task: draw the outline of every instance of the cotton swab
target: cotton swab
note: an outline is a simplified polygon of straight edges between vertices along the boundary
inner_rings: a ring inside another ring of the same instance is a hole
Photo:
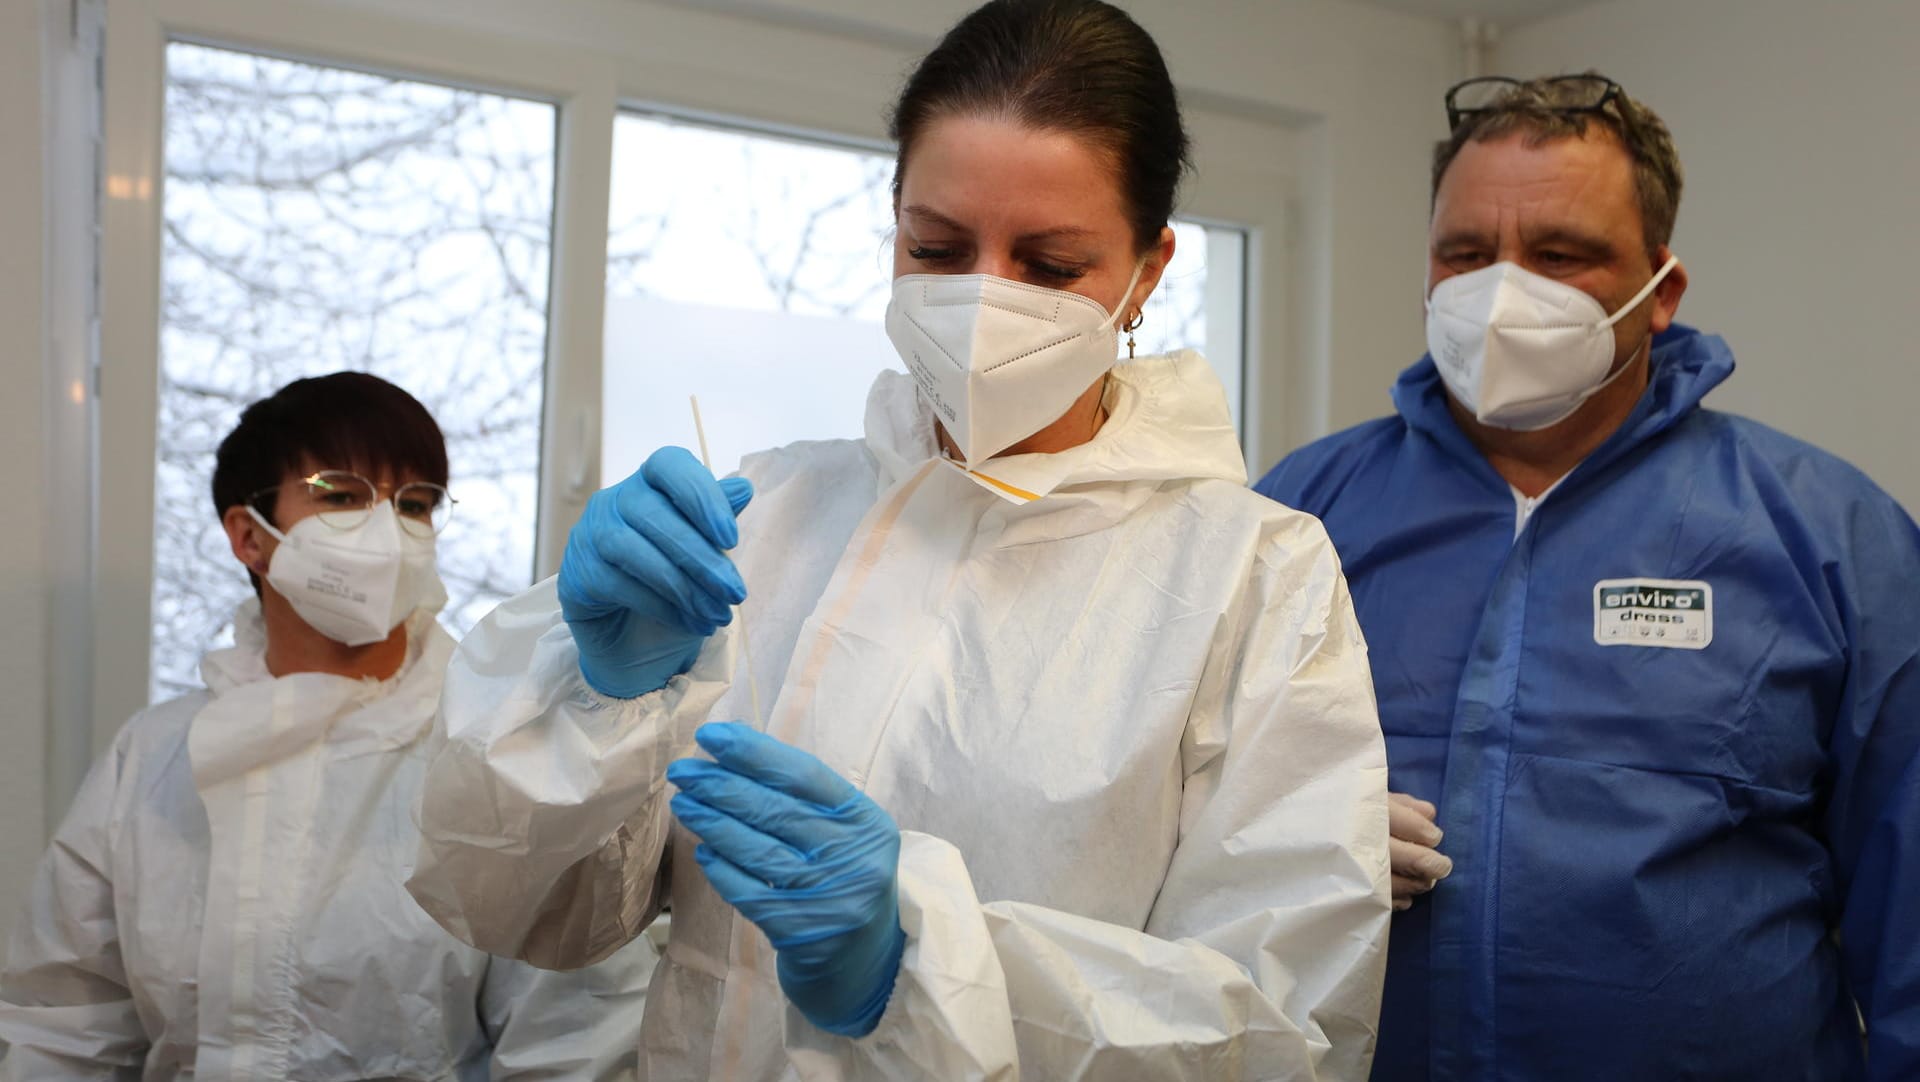
[[[752,661],[749,636],[744,617],[744,607],[735,607],[735,620],[742,661],[746,669],[753,717],[756,728],[764,728],[756,676]],[[703,466],[712,473],[712,465],[697,395],[690,395],[690,403]]]

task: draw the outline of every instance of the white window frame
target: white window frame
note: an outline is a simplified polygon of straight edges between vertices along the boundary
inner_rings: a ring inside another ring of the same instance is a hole
[[[583,502],[598,486],[601,365],[614,118],[620,106],[864,147],[886,147],[883,111],[912,60],[933,43],[831,22],[805,26],[728,13],[727,7],[606,0],[113,0],[107,7],[99,422],[91,668],[92,746],[96,753],[146,700],[150,654],[154,508],[153,493],[159,362],[165,47],[182,40],[537,99],[557,106],[559,127],[535,572],[550,575]],[[1313,344],[1291,331],[1289,215],[1303,187],[1305,122],[1263,105],[1189,95],[1186,103],[1200,169],[1186,187],[1181,216],[1247,230],[1243,399],[1246,449],[1252,469],[1300,435],[1300,419],[1312,416],[1304,361]],[[78,784],[78,776],[52,780],[65,794]]]
[[[150,658],[153,549],[153,474],[159,370],[165,49],[169,41],[182,40],[519,96],[552,103],[559,113],[542,448],[537,566],[551,565],[556,531],[545,527],[570,521],[594,486],[591,417],[579,407],[598,393],[614,87],[613,68],[604,58],[322,3],[237,0],[113,0],[107,30],[107,178],[103,223],[103,318],[100,381],[99,496],[94,624],[94,748],[101,748],[127,717],[145,705]]]

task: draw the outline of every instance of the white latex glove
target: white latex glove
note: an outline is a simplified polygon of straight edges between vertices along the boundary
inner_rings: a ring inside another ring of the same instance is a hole
[[[1436,825],[1437,809],[1430,803],[1402,793],[1393,792],[1389,794],[1390,857],[1393,903],[1395,911],[1409,909],[1415,897],[1432,890],[1438,881],[1451,873],[1454,863],[1436,850],[1444,834]]]

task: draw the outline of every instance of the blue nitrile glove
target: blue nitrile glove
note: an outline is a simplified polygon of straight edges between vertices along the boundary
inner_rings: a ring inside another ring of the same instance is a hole
[[[752,484],[742,477],[718,481],[687,450],[669,446],[655,452],[633,476],[594,495],[570,534],[556,586],[562,610],[577,644],[582,674],[595,691],[617,698],[633,698],[656,690],[692,666],[704,641],[733,618],[731,606],[746,599],[742,577],[723,551],[738,544],[737,514],[752,498]]]
[[[815,757],[737,722],[702,725],[695,739],[715,760],[680,759],[669,766],[667,776],[680,790],[671,805],[680,822],[704,840],[694,854],[718,894],[765,933],[777,952],[778,979],[789,1000],[809,1021],[826,1031],[849,1037],[863,1037],[876,1027],[891,996],[906,940],[898,919],[899,830],[886,811]]]

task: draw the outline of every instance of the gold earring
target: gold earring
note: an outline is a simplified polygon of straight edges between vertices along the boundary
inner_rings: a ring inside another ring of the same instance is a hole
[[[1129,360],[1134,359],[1135,355],[1136,344],[1133,332],[1137,330],[1144,322],[1144,314],[1142,310],[1136,309],[1136,313],[1122,326],[1128,335],[1127,344],[1129,351]]]

